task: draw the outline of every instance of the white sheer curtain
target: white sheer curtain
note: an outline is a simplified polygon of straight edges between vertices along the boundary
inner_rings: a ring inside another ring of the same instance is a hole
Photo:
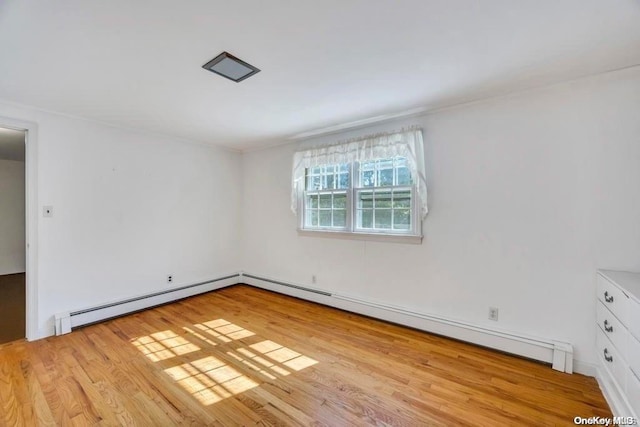
[[[425,165],[422,130],[417,128],[390,133],[377,134],[329,145],[323,145],[295,152],[293,159],[292,177],[291,208],[293,212],[297,213],[298,199],[304,190],[306,169],[328,164],[341,164],[355,162],[362,162],[399,156],[405,157],[416,188],[423,219],[428,212],[427,203],[427,190],[425,178]]]

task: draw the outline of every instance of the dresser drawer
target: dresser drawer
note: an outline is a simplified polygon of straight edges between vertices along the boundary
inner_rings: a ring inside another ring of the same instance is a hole
[[[640,343],[637,339],[630,335],[628,337],[628,346],[627,361],[632,371],[640,378]]]
[[[597,297],[622,323],[627,324],[628,322],[628,312],[629,298],[616,286],[603,276],[599,274],[597,276]]]
[[[627,398],[631,406],[635,413],[635,417],[640,417],[640,377],[635,376],[631,372],[627,385]]]
[[[636,337],[640,341],[640,303],[630,298],[629,303],[629,323],[626,323],[630,333]]]
[[[626,389],[627,377],[632,373],[623,359],[620,354],[604,334],[604,332],[599,328],[597,328],[597,344],[598,356],[602,364],[611,374],[615,379],[622,390]]]
[[[625,359],[627,355],[628,337],[628,331],[616,317],[604,306],[602,302],[598,301],[597,304],[597,321],[598,325],[621,354]]]

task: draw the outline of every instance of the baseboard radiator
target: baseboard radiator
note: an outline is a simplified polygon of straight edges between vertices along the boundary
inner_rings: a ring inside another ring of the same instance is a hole
[[[72,329],[128,314],[192,296],[233,285],[239,283],[240,273],[234,274],[205,281],[169,289],[159,292],[144,295],[95,307],[55,315],[55,334],[60,335],[69,333]]]
[[[511,332],[492,329],[434,315],[414,312],[401,308],[328,292],[278,280],[262,277],[247,273],[241,273],[240,282],[256,287],[288,295],[380,319],[498,350],[551,364],[553,369],[568,373],[573,373],[573,348],[569,343],[533,337]]]
[[[333,307],[464,341],[552,364],[553,369],[569,373],[573,373],[573,350],[571,344],[563,342],[527,336],[511,332],[492,329],[434,315],[410,311],[402,308],[329,292],[296,284],[258,276],[247,273],[237,273],[207,281],[183,286],[99,306],[55,315],[55,335],[67,334],[74,328],[84,326],[214,290],[240,283],[244,283],[259,288],[292,296]]]

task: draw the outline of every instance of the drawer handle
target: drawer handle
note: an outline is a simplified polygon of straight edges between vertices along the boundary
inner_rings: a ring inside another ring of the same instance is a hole
[[[613,360],[613,356],[610,356],[606,347],[604,350],[604,357],[607,362],[612,362]]]
[[[606,302],[608,303],[612,303],[614,301],[614,297],[613,296],[609,296],[607,291],[605,291],[604,296]]]
[[[604,320],[604,330],[607,332],[613,332],[613,326],[608,324],[608,320]]]

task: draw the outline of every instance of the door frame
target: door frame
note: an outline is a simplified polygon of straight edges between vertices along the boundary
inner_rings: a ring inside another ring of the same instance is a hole
[[[26,214],[25,223],[25,245],[26,251],[25,255],[26,267],[25,289],[26,303],[25,312],[26,340],[32,341],[42,337],[38,323],[38,256],[38,206],[37,185],[38,181],[37,142],[37,123],[0,116],[0,127],[21,131],[25,131],[25,210]]]

